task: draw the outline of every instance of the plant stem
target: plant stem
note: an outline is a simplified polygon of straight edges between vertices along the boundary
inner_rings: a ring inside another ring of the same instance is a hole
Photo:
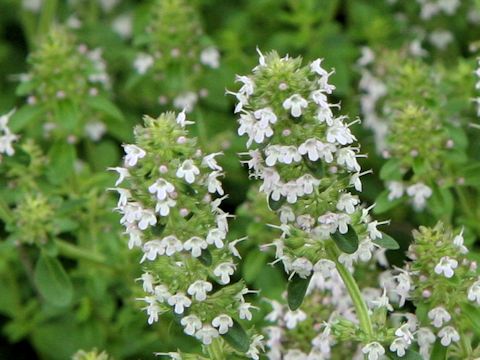
[[[350,296],[356,310],[356,313],[362,330],[369,338],[373,338],[373,329],[367,306],[363,298],[360,290],[355,280],[352,275],[344,265],[338,261],[339,252],[336,246],[333,242],[326,242],[326,251],[331,260],[335,262],[338,271]]]
[[[41,37],[45,36],[48,32],[54,20],[56,14],[57,4],[57,0],[48,0],[43,2],[40,18],[37,27],[37,37]]]
[[[213,360],[224,360],[226,359],[223,353],[223,349],[222,346],[221,341],[219,338],[215,338],[212,342],[208,347],[208,354],[210,359]]]
[[[86,260],[104,266],[111,267],[106,261],[104,257],[98,254],[93,253],[60,239],[56,239],[55,242],[58,247],[60,253],[64,256],[75,259],[80,260]]]
[[[460,331],[460,346],[463,354],[462,355],[466,358],[464,359],[469,359],[471,355],[472,351],[471,343],[469,341],[468,342],[465,334],[461,329]]]

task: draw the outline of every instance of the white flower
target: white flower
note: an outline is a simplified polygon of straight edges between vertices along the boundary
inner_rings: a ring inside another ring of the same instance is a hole
[[[450,345],[452,341],[457,343],[460,339],[460,337],[456,329],[451,326],[446,326],[439,331],[438,335],[441,339],[440,341],[442,345],[446,347]]]
[[[203,64],[212,68],[218,68],[219,66],[219,61],[220,55],[218,51],[215,47],[207,47],[201,52],[200,57],[200,62]]]
[[[432,191],[430,187],[429,187],[423,183],[417,183],[408,187],[406,191],[409,196],[414,198],[413,199],[413,203],[414,207],[418,210],[420,210],[424,208],[426,204],[426,200],[432,195]]]
[[[335,233],[337,231],[338,225],[338,214],[332,213],[333,212],[328,212],[323,215],[322,215],[318,218],[318,222],[324,226],[321,226],[331,234]]]
[[[235,265],[231,262],[226,262],[219,264],[214,270],[214,275],[215,275],[221,279],[220,283],[223,285],[229,284],[230,280],[230,276],[233,275],[235,269]]]
[[[162,239],[162,243],[164,244],[165,248],[165,253],[167,256],[171,256],[177,252],[178,252],[182,251],[183,247],[182,243],[177,237],[173,235],[169,235]]]
[[[173,295],[168,299],[168,303],[170,306],[174,306],[174,312],[177,314],[182,314],[184,311],[186,307],[190,307],[192,303],[190,299],[184,294],[180,292],[174,295]]]
[[[414,338],[413,335],[410,330],[410,325],[408,322],[404,324],[397,329],[396,328],[395,335],[398,337],[403,339],[407,344],[411,344]]]
[[[314,138],[307,139],[307,140],[299,146],[298,150],[299,154],[308,156],[309,160],[316,161],[321,158],[327,163],[331,163],[333,160],[333,154],[336,150],[335,146],[331,144],[326,144]]]
[[[119,175],[119,176],[116,182],[115,181],[115,186],[117,186],[121,184],[124,180],[126,178],[130,176],[128,169],[121,167],[109,167],[108,170],[116,171]]]
[[[201,254],[202,250],[206,249],[208,247],[208,243],[203,239],[197,236],[194,236],[189,239],[183,244],[183,248],[187,251],[191,251],[193,257],[199,257]]]
[[[144,150],[139,147],[135,145],[129,144],[125,145],[122,145],[126,154],[125,158],[125,162],[127,166],[131,167],[135,166],[138,161],[138,159],[145,157],[146,153]]]
[[[279,209],[280,221],[284,224],[285,224],[289,222],[293,222],[295,219],[295,214],[292,209],[291,207],[284,205]]]
[[[286,99],[283,103],[283,108],[286,110],[290,110],[291,115],[294,117],[299,117],[302,115],[303,109],[307,108],[308,104],[307,100],[302,97],[298,94],[293,94],[293,95]]]
[[[312,99],[319,107],[324,108],[329,108],[329,105],[327,97],[324,93],[322,89],[318,90],[316,90],[311,93],[311,97]]]
[[[155,286],[154,290],[155,296],[158,301],[164,303],[162,302],[168,301],[168,299],[172,296],[167,288],[168,287],[162,284],[160,285]]]
[[[255,118],[256,118],[262,127],[266,127],[270,124],[273,124],[277,122],[277,117],[274,113],[272,109],[269,107],[268,107],[257,110],[253,113]]]
[[[151,261],[155,260],[158,255],[164,255],[166,246],[165,245],[162,241],[158,240],[151,240],[149,241],[148,241],[144,244],[142,249],[144,253],[143,258],[142,256],[141,262],[144,262],[146,258],[147,260]]]
[[[454,259],[447,256],[443,256],[440,260],[438,264],[436,265],[434,269],[435,273],[440,275],[443,273],[446,278],[450,278],[454,275],[454,271],[458,266],[458,261]]]
[[[157,199],[161,201],[164,200],[174,192],[175,190],[174,186],[169,182],[162,178],[158,178],[152,185],[150,185],[148,189],[151,194],[156,194]]]
[[[183,317],[180,322],[183,327],[184,325],[184,332],[188,335],[193,336],[197,330],[201,329],[202,325],[201,320],[194,314]]]
[[[262,353],[264,350],[263,337],[264,339],[263,335],[255,335],[252,339],[250,343],[249,349],[245,355],[254,360],[259,360],[259,354],[261,349]]]
[[[179,112],[176,118],[176,123],[182,127],[183,129],[186,125],[190,125],[195,123],[187,120],[186,115],[186,110],[184,109],[180,112]]]
[[[107,127],[106,126],[103,122],[99,121],[89,121],[85,126],[85,132],[88,138],[89,138],[93,141],[99,141],[106,132],[107,131]]]
[[[409,345],[404,339],[399,337],[400,338],[396,338],[391,344],[389,348],[391,352],[396,352],[398,357],[403,357],[406,353],[406,349],[407,349]]]
[[[220,166],[219,166],[215,158],[217,156],[223,154],[220,152],[216,152],[218,153],[214,153],[207,155],[203,157],[201,165],[209,168],[212,170],[217,171],[221,171],[224,169]]]
[[[468,300],[472,301],[477,303],[477,305],[480,305],[480,281],[476,281],[469,287],[468,292]]]
[[[159,315],[161,310],[155,298],[153,297],[145,297],[143,300],[148,303],[148,306],[144,308],[149,316],[148,320],[148,324],[153,324],[153,322],[157,322],[159,318]]]
[[[132,226],[128,226],[126,229],[125,234],[129,235],[128,247],[130,250],[134,247],[141,247],[142,245],[142,232],[138,229],[137,228]]]
[[[212,171],[214,172],[209,173],[206,182],[207,180],[207,186],[209,193],[217,193],[221,196],[224,195],[224,191],[222,187],[222,184],[218,179],[219,176],[223,176],[223,174],[217,171]]]
[[[451,315],[442,307],[436,307],[428,312],[428,317],[431,321],[432,325],[438,328],[442,327],[445,323],[451,320]]]
[[[201,280],[197,280],[189,286],[188,290],[187,288],[187,293],[192,296],[194,296],[197,301],[202,301],[206,300],[207,296],[207,292],[210,292],[213,288],[212,284],[210,282]]]
[[[212,321],[212,325],[216,328],[218,328],[218,332],[222,335],[228,332],[228,329],[233,326],[233,321],[231,317],[227,315],[223,314],[221,314],[213,319]]]
[[[307,317],[306,313],[299,309],[298,310],[292,311],[291,310],[287,311],[287,312],[284,317],[284,320],[288,329],[294,329],[297,325],[299,322],[304,321]]]
[[[345,211],[348,214],[353,214],[355,211],[355,206],[360,203],[358,196],[355,196],[349,193],[343,193],[339,198],[336,208],[341,211]]]
[[[355,152],[350,149],[351,148],[345,147],[347,148],[342,148],[337,151],[337,163],[342,166],[345,166],[348,170],[358,172],[361,170],[360,166],[357,161]]]
[[[332,125],[327,130],[326,137],[328,142],[333,143],[337,142],[342,145],[350,144],[356,140],[355,136],[351,134],[349,128],[339,119],[334,119]]]
[[[118,191],[116,192],[120,195],[118,201],[117,206],[119,209],[123,209],[124,211],[128,211],[130,210],[126,207],[129,199],[131,198],[131,194],[130,190],[122,188],[110,188],[107,190],[114,191]],[[130,223],[133,221],[129,221]],[[130,209],[133,210],[133,208]],[[135,217],[137,216],[136,214]]]
[[[153,285],[154,281],[154,277],[148,272],[147,272],[143,274],[142,275],[140,279],[143,283],[143,290],[148,293],[153,293],[154,291]]]
[[[323,60],[324,59],[317,59],[311,63],[310,66],[311,71],[315,73],[320,76],[327,76],[328,74],[328,72],[320,66]]]
[[[217,228],[214,228],[210,230],[209,231],[206,238],[206,242],[209,244],[214,244],[218,248],[223,248],[224,245],[223,240],[224,240],[226,236],[225,232]]]
[[[372,305],[376,307],[377,308],[384,308],[388,310],[388,311],[392,311],[394,310],[389,301],[389,299],[386,293],[386,288],[384,288],[383,291],[382,295],[377,299],[374,299],[370,301]]]
[[[385,353],[385,350],[381,344],[377,342],[371,342],[363,347],[362,349],[362,353],[368,356],[368,360],[376,360],[380,359]]]
[[[168,216],[170,212],[170,208],[175,206],[176,205],[176,201],[168,197],[166,199],[157,201],[155,208],[155,211],[160,214],[158,215],[164,216]]]
[[[177,170],[176,175],[179,178],[184,178],[187,183],[192,184],[195,180],[195,176],[197,176],[200,174],[200,170],[198,168],[191,159],[186,159]]]
[[[387,187],[389,191],[388,198],[389,201],[392,201],[403,196],[404,190],[404,186],[402,182],[400,181],[391,181],[387,183]]]
[[[349,215],[345,214],[339,214],[337,215],[337,219],[338,231],[342,234],[346,234],[348,231],[348,225],[351,221],[351,219]]]
[[[404,271],[403,271],[394,277],[394,278],[396,282],[396,286],[394,290],[400,297],[399,305],[402,306],[405,302],[406,299],[409,295],[412,285],[411,279],[408,273]]]
[[[240,319],[244,319],[250,321],[252,318],[252,314],[250,310],[251,309],[259,309],[256,307],[251,305],[250,303],[246,302],[242,302],[239,307],[238,309],[239,313],[239,317]]]
[[[249,96],[253,94],[254,90],[254,83],[248,76],[244,76],[236,75],[236,82],[239,82],[243,83],[242,87],[239,89],[239,93]]]
[[[211,344],[213,339],[219,336],[219,334],[217,330],[211,326],[209,325],[202,325],[204,326],[195,333],[195,337],[199,340],[205,345],[207,345]]]
[[[305,279],[306,278],[310,275],[313,269],[313,265],[307,258],[303,257],[299,257],[294,261],[293,262],[291,267],[294,272],[300,277]]]
[[[185,112],[190,113],[193,109],[198,100],[198,97],[196,93],[191,91],[187,91],[187,92],[181,94],[174,98],[173,103],[175,107],[176,108],[180,110],[185,110]]]
[[[133,65],[137,72],[142,75],[146,73],[150,67],[154,64],[154,59],[153,57],[149,55],[144,53],[139,53],[141,54],[138,54],[135,60]]]
[[[423,358],[428,359],[430,358],[430,350],[431,346],[436,340],[436,338],[433,332],[427,327],[423,327],[418,329],[416,333],[417,342],[419,346],[419,350],[420,354]]]
[[[142,209],[140,213],[140,218],[138,224],[138,228],[141,230],[145,230],[149,227],[147,226],[152,226],[156,224],[157,223],[157,219],[154,212],[152,210],[148,209]]]
[[[462,228],[461,232],[459,234],[455,236],[453,240],[453,244],[459,248],[460,253],[465,254],[469,253],[468,252],[468,248],[464,246],[464,242],[463,233],[464,229]]]

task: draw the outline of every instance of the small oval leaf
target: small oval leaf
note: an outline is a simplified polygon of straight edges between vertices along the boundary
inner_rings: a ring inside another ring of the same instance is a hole
[[[212,263],[212,256],[209,250],[207,249],[203,249],[198,259],[202,264],[206,266],[210,266]]]
[[[417,352],[413,350],[407,349],[404,356],[400,357],[394,352],[388,352],[387,355],[389,359],[394,360],[423,360],[423,357]],[[438,359],[433,357],[430,359]]]
[[[59,260],[55,257],[52,257],[44,253],[42,253],[39,258],[35,267],[34,276],[34,281],[40,293],[46,301],[56,306],[65,306],[69,304],[73,297],[73,287],[69,277]]]
[[[287,300],[289,308],[293,311],[299,308],[302,303],[309,285],[311,277],[305,278],[305,279],[295,275],[288,283],[287,296]]]
[[[226,342],[236,350],[245,354],[248,350],[250,345],[250,340],[247,334],[240,324],[235,320],[233,320],[233,326],[229,329],[227,333],[222,335]]]
[[[396,250],[400,248],[400,247],[396,240],[395,240],[390,236],[382,232],[382,238],[378,239],[375,239],[373,242],[377,244],[386,249],[391,250]]]
[[[279,200],[273,200],[271,196],[271,194],[268,198],[268,204],[269,208],[273,211],[275,211],[279,210],[281,206],[285,203],[286,198],[283,196],[281,196]]]
[[[342,234],[338,231],[331,235],[331,237],[336,244],[340,250],[348,254],[353,254],[358,248],[359,243],[358,241],[358,237],[356,233],[354,228],[348,225],[348,230],[346,234]]]

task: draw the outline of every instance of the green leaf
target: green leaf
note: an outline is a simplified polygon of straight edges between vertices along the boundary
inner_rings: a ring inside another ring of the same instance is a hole
[[[74,168],[74,163],[76,158],[76,154],[74,146],[63,141],[56,141],[51,148],[48,154],[50,162],[46,174],[49,181],[53,184],[60,184],[71,175],[73,174]]]
[[[382,167],[379,174],[380,179],[385,180],[383,181],[392,180],[401,180],[402,178],[401,165],[401,161],[398,159],[392,158],[387,161]]]
[[[404,356],[400,357],[394,352],[388,352],[387,355],[389,359],[396,360],[423,360],[422,356],[417,352],[413,350],[407,349]],[[432,357],[431,357],[431,359],[437,359]]]
[[[206,266],[210,266],[212,263],[212,256],[209,250],[207,249],[203,249],[198,259],[202,264]]]
[[[382,238],[378,239],[375,239],[373,242],[377,244],[386,249],[391,250],[396,250],[400,248],[400,247],[396,240],[395,240],[390,236],[382,232]]]
[[[38,106],[23,106],[13,114],[8,124],[11,131],[15,133],[19,132],[29,124],[38,120],[44,115],[44,111],[42,107]]]
[[[297,309],[301,306],[310,282],[311,276],[305,279],[296,275],[288,282],[287,295],[287,300],[289,308],[293,311]]]
[[[280,209],[280,208],[284,203],[286,199],[284,196],[281,196],[279,200],[273,200],[270,193],[270,195],[268,199],[268,205],[269,207],[272,211],[276,211]]]
[[[260,273],[265,265],[268,257],[268,254],[264,252],[258,253],[258,251],[250,251],[246,257],[242,267],[243,278],[248,284],[254,281]]]
[[[388,190],[384,190],[375,200],[375,206],[373,210],[374,214],[381,214],[390,210],[401,204],[403,202],[403,198],[398,198],[393,200],[389,200],[388,197],[389,192]]]
[[[439,360],[444,360],[446,359],[447,351],[448,348],[444,346],[437,340],[432,350],[432,352],[430,358],[430,359]]]
[[[235,320],[233,320],[233,325],[226,334],[221,335],[226,341],[230,345],[236,350],[244,353],[248,351],[250,344],[250,340],[247,334],[241,325]]]
[[[124,121],[124,117],[122,113],[111,101],[104,97],[98,96],[92,96],[88,98],[88,104],[94,109],[106,115],[112,119],[122,122]]]
[[[58,259],[42,253],[39,258],[35,267],[34,276],[34,281],[40,293],[46,301],[56,306],[65,306],[69,304],[73,297],[73,287],[69,277]]]
[[[331,237],[334,241],[340,250],[348,254],[353,254],[358,248],[359,243],[358,241],[358,237],[356,233],[354,228],[348,225],[348,230],[346,234],[342,234],[338,231],[331,235]]]
[[[462,313],[470,324],[471,328],[476,335],[480,337],[480,314],[477,308],[473,306],[469,305],[466,305],[462,307]]]

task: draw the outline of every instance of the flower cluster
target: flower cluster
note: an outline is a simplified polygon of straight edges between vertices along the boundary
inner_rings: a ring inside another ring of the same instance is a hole
[[[462,165],[466,158],[463,154],[466,150],[467,139],[459,120],[467,116],[456,104],[462,103],[466,105],[470,96],[468,91],[460,94],[455,89],[461,84],[472,82],[468,78],[468,66],[462,63],[458,63],[456,72],[447,71],[443,66],[431,66],[418,59],[409,58],[400,52],[383,52],[376,62],[375,54],[369,49],[365,49],[359,63],[362,75],[360,87],[363,92],[360,102],[367,126],[372,129],[378,142],[377,148],[387,160],[380,173],[380,177],[385,183],[387,189],[376,202],[382,210],[408,200],[416,210],[423,210],[436,189],[449,187],[462,181],[458,174]],[[438,86],[440,79],[449,86]]]
[[[145,31],[141,33],[139,41],[143,49],[134,60],[134,68],[139,75],[146,79],[154,79],[156,85],[161,84],[161,96],[157,99],[161,105],[172,104],[175,108],[189,112],[193,110],[200,97],[207,95],[207,91],[199,88],[198,79],[205,68],[218,68],[220,55],[217,49],[206,41],[195,7],[183,0],[156,0],[152,5],[150,18]]]
[[[1,154],[5,154],[8,156],[12,156],[15,152],[13,145],[14,141],[18,140],[18,135],[12,133],[8,125],[9,120],[15,111],[12,111],[8,113],[0,116],[0,162],[1,160]]]
[[[237,80],[243,84],[240,90],[234,94],[238,100],[236,111],[240,114],[238,134],[248,136],[247,147],[257,146],[244,154],[250,157],[245,160],[253,176],[263,181],[260,190],[267,196],[271,209],[277,211],[281,221],[282,236],[273,243],[276,247],[278,260],[283,262],[286,272],[307,279],[312,273],[314,264],[319,260],[326,257],[326,245],[332,237],[344,252],[338,260],[351,269],[355,261],[369,261],[378,246],[374,243],[384,236],[376,227],[382,223],[370,220],[369,209],[363,209],[357,194],[350,193],[351,189],[362,191],[361,176],[368,172],[362,172],[357,159],[363,156],[349,127],[358,121],[347,123],[345,116],[334,116],[332,109],[340,105],[329,103],[327,98],[335,87],[327,82],[331,73],[322,68],[320,59],[302,68],[300,58],[279,57],[275,52],[266,56],[260,55],[260,63],[254,70],[252,76],[238,76]]]
[[[31,112],[38,114],[37,118],[42,121],[44,137],[49,138],[68,138],[70,142],[75,142],[78,138],[87,137],[95,141],[99,140],[106,131],[106,126],[102,120],[101,101],[111,86],[110,78],[106,71],[106,65],[100,48],[90,50],[83,44],[77,46],[74,38],[64,27],[53,27],[49,33],[43,39],[36,51],[32,53],[28,60],[31,65],[30,72],[20,75],[21,82],[17,90],[18,95],[26,96],[28,105],[32,108]]]
[[[217,153],[205,155],[195,147],[196,139],[189,138],[185,127],[188,122],[184,111],[175,116],[172,112],[163,114],[156,119],[145,117],[145,126],[134,128],[136,143],[125,145],[124,167],[111,168],[120,175],[113,189],[120,195],[117,210],[123,215],[120,221],[125,227],[125,232],[129,237],[128,248],[140,247],[143,254],[141,260],[146,272],[140,277],[145,295],[142,299],[146,304],[149,324],[157,322],[161,314],[169,312],[177,316],[186,334],[194,336],[207,346],[215,339],[227,334],[233,326],[236,334],[241,333],[239,320],[251,320],[253,307],[244,296],[250,292],[242,282],[232,282],[236,266],[235,258],[240,256],[235,246],[239,241],[227,241],[229,215],[219,207],[223,198],[214,198],[215,194],[220,195],[224,194],[219,178],[223,176],[222,168],[216,161]],[[253,358],[257,358],[257,347],[261,344],[253,338],[250,349],[243,349]]]
[[[477,263],[467,258],[468,250],[464,243],[463,230],[455,234],[447,227],[440,223],[433,228],[420,227],[418,231],[414,231],[414,240],[407,253],[411,260],[401,269],[391,271],[385,278],[385,285],[390,290],[392,297],[397,299],[401,305],[407,300],[411,301],[418,307],[417,316],[421,327],[417,332],[417,340],[422,356],[428,358],[434,343],[437,337],[444,347],[451,346],[462,353],[460,346],[460,336],[468,336],[469,329],[462,320],[467,317],[472,305],[480,306],[480,282],[477,272]]]

